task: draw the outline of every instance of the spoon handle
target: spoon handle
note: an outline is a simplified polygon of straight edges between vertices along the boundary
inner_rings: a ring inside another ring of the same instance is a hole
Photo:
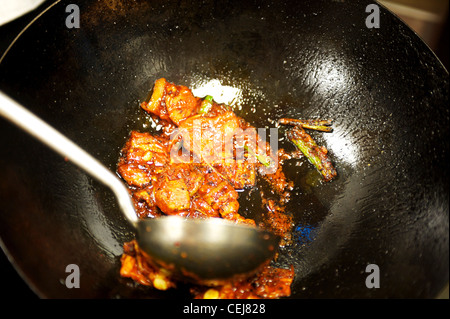
[[[134,208],[127,189],[122,181],[114,174],[96,159],[58,131],[29,111],[21,105],[0,91],[0,115],[13,123],[55,151],[75,164],[95,178],[109,187],[113,191],[124,214],[130,223],[136,226],[137,218]]]

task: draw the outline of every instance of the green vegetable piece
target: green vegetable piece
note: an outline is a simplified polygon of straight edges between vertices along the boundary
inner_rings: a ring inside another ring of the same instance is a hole
[[[204,114],[208,112],[209,112],[212,107],[213,103],[213,98],[211,95],[207,95],[202,102],[200,107],[199,114]]]

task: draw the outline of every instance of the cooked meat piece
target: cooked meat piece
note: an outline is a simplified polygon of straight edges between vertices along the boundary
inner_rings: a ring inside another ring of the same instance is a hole
[[[198,191],[201,186],[203,182],[204,176],[206,170],[205,169],[195,165],[190,165],[191,169],[187,171],[186,170],[187,174],[184,174],[183,177],[190,195],[194,195]]]
[[[223,179],[216,173],[212,172],[213,173],[206,174],[204,182],[200,188],[199,187],[198,194],[210,205],[215,209],[219,209],[226,214],[229,213],[234,213],[238,211],[239,205],[237,202],[238,194],[232,186],[227,181]],[[232,203],[236,201],[236,204]]]
[[[158,138],[148,133],[142,133],[135,131],[131,131],[130,137],[122,151],[122,159],[130,163],[145,164],[154,167],[152,168],[162,167],[169,162],[169,157],[167,151],[167,147],[168,141],[162,138]]]
[[[224,285],[212,288],[208,287],[203,287],[197,286],[190,289],[195,299],[256,299],[263,298],[272,299],[289,296],[292,292],[290,287],[294,278],[294,268],[289,269],[275,268],[268,265],[252,277],[228,283]]]
[[[158,269],[149,263],[150,258],[145,252],[141,251],[137,244],[136,240],[133,240],[124,244],[124,252],[121,258],[121,262],[120,275],[123,277],[128,277],[143,285],[152,286],[159,290],[166,290],[170,288],[176,287],[175,283],[168,277],[168,273],[163,269]]]
[[[135,164],[130,164],[126,163],[118,165],[118,172],[124,179],[129,185],[140,187],[143,187],[151,183],[151,177],[148,170],[142,169],[139,165]]]
[[[179,85],[175,85],[166,81],[164,78],[157,80],[155,83],[152,96],[148,103],[144,102],[140,105],[143,109],[158,116],[159,117],[164,120],[171,119],[175,124],[179,125],[181,121],[197,113],[201,103],[201,99],[193,96],[192,92],[187,87]]]
[[[150,206],[155,206],[156,204],[154,194],[153,187],[152,183],[146,187],[141,189],[139,189],[133,192],[134,199],[138,201],[144,201]]]
[[[209,205],[203,198],[199,197],[195,197],[194,199],[193,197],[191,204],[191,208],[188,216],[186,217],[197,218],[203,218],[220,217],[218,210],[216,210]]]
[[[273,299],[283,297],[290,296],[291,292],[291,285],[294,278],[294,269],[292,265],[290,269],[276,268],[268,266],[261,272],[257,275],[257,279],[251,284],[256,288],[254,290],[256,295],[262,298]]]
[[[132,197],[134,204],[137,216],[140,218],[153,218],[161,216],[161,212],[157,206],[156,203],[152,184],[150,184],[144,188],[139,188],[132,192]]]
[[[204,174],[206,173],[207,169],[204,165],[199,164],[181,163],[170,163],[165,166],[163,171],[158,175],[157,179],[160,180],[166,178],[170,180],[178,179],[182,179],[184,182],[190,195],[194,195],[198,190],[202,183],[204,178]]]
[[[216,170],[229,181],[235,189],[243,189],[246,187],[251,187],[255,185],[256,179],[256,163],[252,163],[247,161],[241,160],[235,160],[226,162],[222,165],[215,165]]]
[[[253,220],[245,218],[238,213],[239,205],[238,198],[238,194],[229,182],[213,171],[212,173],[206,174],[204,182],[197,193],[214,209],[218,210],[222,218],[239,223],[254,225],[256,224]]]
[[[185,183],[183,179],[171,180],[164,179],[160,179],[154,183],[155,191],[155,200],[158,207],[166,214],[171,215],[181,211],[186,210],[190,208],[190,197],[189,192]]]
[[[215,116],[193,116],[181,122],[178,128],[178,135],[182,138],[184,147],[189,151],[193,152],[202,161],[212,165],[221,163],[227,159],[233,159],[233,138],[236,132],[239,128],[239,119],[233,112],[229,111]]]
[[[148,112],[157,115],[160,119],[165,120],[169,119],[168,111],[165,107],[165,98],[166,92],[165,88],[167,81],[163,78],[156,80],[153,88],[153,92],[150,101],[141,103],[141,107]]]
[[[132,131],[129,139],[122,150],[122,155],[119,161],[117,171],[129,185],[140,187],[144,187],[151,183],[153,177],[161,171],[165,165],[169,162],[169,158],[164,140],[155,137],[148,133],[141,133],[134,131]]]

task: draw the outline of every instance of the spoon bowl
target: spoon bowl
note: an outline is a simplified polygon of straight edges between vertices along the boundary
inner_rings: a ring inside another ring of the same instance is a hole
[[[223,279],[229,279],[237,275],[245,275],[257,270],[259,266],[274,256],[279,243],[279,237],[267,231],[250,226],[238,225],[219,218],[212,218],[204,220],[188,219],[174,216],[143,220],[137,224],[137,236],[139,247],[152,257],[153,261],[164,268],[169,270],[176,276],[192,281],[206,283]]]

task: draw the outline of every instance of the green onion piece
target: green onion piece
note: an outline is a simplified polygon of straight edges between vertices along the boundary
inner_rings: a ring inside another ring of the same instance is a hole
[[[288,118],[282,118],[278,120],[279,125],[280,124],[298,126],[303,127],[301,128],[316,130],[326,132],[332,132],[333,129],[330,127],[332,124],[332,120],[319,120],[321,119],[313,120],[303,120]]]
[[[327,151],[324,147],[319,147],[309,134],[307,134],[300,126],[296,126],[291,130],[287,134],[288,139],[301,151],[323,176],[324,180],[328,182],[334,178],[337,174],[337,173],[327,155]]]
[[[252,149],[247,146],[249,145],[244,145],[244,149],[249,153],[257,158],[260,163],[267,167],[269,167],[271,163],[270,159],[266,156],[256,154]]]
[[[200,107],[199,114],[204,114],[208,112],[212,108],[213,102],[213,97],[209,95],[207,95],[202,102]]]

